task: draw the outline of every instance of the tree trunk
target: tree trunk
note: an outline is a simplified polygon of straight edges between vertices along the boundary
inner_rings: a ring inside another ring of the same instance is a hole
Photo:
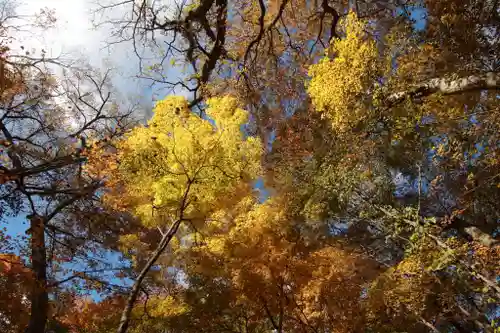
[[[168,232],[164,234],[160,242],[150,258],[139,274],[134,283],[126,304],[121,316],[119,326],[116,333],[125,333],[128,329],[131,313],[134,305],[139,295],[140,289],[142,282],[149,271],[159,257],[163,252],[176,232],[179,226],[183,219],[179,219],[173,223]]]
[[[34,216],[30,218],[31,238],[31,260],[32,270],[34,277],[34,282],[32,288],[30,299],[31,303],[31,312],[28,327],[25,333],[44,333],[47,321],[48,307],[47,278],[47,273],[46,250],[44,232],[44,219],[38,216]]]

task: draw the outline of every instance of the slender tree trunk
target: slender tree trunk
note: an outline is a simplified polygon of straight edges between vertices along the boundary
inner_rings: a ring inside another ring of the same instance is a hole
[[[280,332],[280,327],[278,323],[277,324],[268,306],[267,307],[267,303],[263,297],[260,297],[261,300],[263,304],[264,309],[272,326],[276,332]]]
[[[31,235],[31,260],[32,270],[34,277],[34,282],[32,287],[30,300],[31,302],[31,315],[26,333],[44,333],[47,321],[48,307],[47,278],[47,273],[46,250],[44,232],[44,219],[38,216],[34,216],[30,219]]]
[[[149,271],[163,252],[176,232],[179,226],[183,219],[179,219],[171,226],[168,232],[164,234],[156,249],[139,274],[135,281],[133,285],[125,306],[122,313],[117,333],[123,333],[127,332],[129,326],[131,313],[134,305],[139,295],[142,282]]]

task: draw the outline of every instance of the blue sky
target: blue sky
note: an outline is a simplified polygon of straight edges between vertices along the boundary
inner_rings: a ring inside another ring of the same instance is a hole
[[[57,20],[55,28],[45,31],[33,29],[17,32],[13,48],[22,46],[36,55],[42,48],[46,51],[47,57],[61,57],[61,59],[72,60],[79,59],[78,63],[84,64],[88,62],[92,66],[103,71],[113,68],[112,82],[121,103],[125,105],[139,102],[147,112],[154,104],[155,89],[151,87],[150,81],[134,78],[138,71],[138,60],[132,50],[130,43],[117,44],[110,48],[106,47],[111,31],[109,27],[94,28],[92,22],[92,11],[95,7],[96,0],[25,0],[15,1],[18,7],[17,14],[28,16],[36,14],[45,8],[54,9]],[[9,219],[8,228],[13,235],[24,233],[27,228],[24,216]],[[128,7],[124,7],[114,13],[118,17],[124,14]],[[166,74],[179,76],[179,70],[175,69]],[[142,117],[146,118],[150,114],[146,112]]]
[[[420,31],[425,29],[427,21],[426,18],[426,10],[424,7],[418,6],[414,6],[408,8],[410,14],[410,18],[415,21],[414,26],[415,29]],[[398,13],[402,13],[403,11],[398,9]]]

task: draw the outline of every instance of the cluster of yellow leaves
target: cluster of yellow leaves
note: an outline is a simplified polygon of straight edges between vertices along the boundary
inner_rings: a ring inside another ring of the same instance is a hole
[[[180,301],[171,296],[164,297],[157,297],[151,300],[148,300],[147,306],[147,310],[150,315],[156,317],[171,317],[180,315],[189,310],[187,306]]]
[[[356,325],[361,324],[362,312],[362,308],[358,298],[367,280],[373,272],[368,266],[362,265],[364,261],[355,254],[344,251],[334,247],[327,247],[311,254],[308,260],[308,269],[312,272],[307,281],[303,286],[300,292],[301,299],[304,304],[304,313],[310,321],[322,322],[333,321],[336,323],[335,328],[335,332],[347,332],[356,330]],[[365,270],[361,275],[360,270]]]
[[[427,300],[425,294],[429,291],[423,287],[433,285],[438,280],[430,274],[425,268],[425,263],[421,261],[421,257],[415,256],[402,261],[396,268],[392,276],[395,282],[393,288],[389,290],[387,290],[385,296],[387,301],[395,308],[399,308],[403,304],[410,312],[420,314],[424,311]]]
[[[136,127],[121,141],[117,143],[117,163],[108,170],[103,170],[109,183],[113,185],[113,189],[106,196],[107,202],[117,208],[128,209],[141,219],[145,226],[154,227],[168,223],[173,219],[191,219],[202,218],[222,204],[220,198],[234,196],[245,188],[245,184],[257,177],[260,172],[261,144],[259,140],[245,135],[242,131],[242,127],[247,121],[247,113],[238,107],[236,99],[229,97],[209,99],[206,112],[210,120],[201,118],[190,111],[186,100],[182,97],[171,96],[157,104],[154,110],[154,115],[147,126]]]
[[[330,59],[328,54],[317,64],[310,66],[309,73],[311,80],[308,88],[308,92],[317,111],[324,112],[325,116],[331,120],[333,126],[338,129],[343,129],[363,119],[366,115],[367,109],[362,107],[362,95],[370,89],[373,84],[374,75],[377,69],[377,63],[378,53],[375,42],[365,32],[366,25],[363,21],[359,20],[354,12],[350,12],[345,21],[346,34],[345,38],[335,40],[329,52],[334,58]]]
[[[276,249],[286,247],[286,239],[279,234],[284,225],[284,208],[275,203],[272,199],[263,204],[257,204],[253,196],[247,196],[230,211],[220,209],[211,216],[209,226],[210,236],[203,239],[205,245],[194,249],[202,256],[234,259],[238,262],[224,260],[233,270],[240,271],[250,269],[261,274],[268,276],[275,266],[269,265],[272,261],[280,267],[283,263]],[[238,280],[243,276],[239,273],[235,273],[235,283],[239,284]],[[266,264],[260,263],[254,259],[258,258],[266,261]],[[243,258],[248,259],[240,263]],[[234,267],[231,262],[235,263]]]

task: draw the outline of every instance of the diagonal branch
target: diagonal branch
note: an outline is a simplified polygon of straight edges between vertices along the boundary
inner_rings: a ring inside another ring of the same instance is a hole
[[[132,310],[136,300],[139,294],[142,282],[149,271],[163,252],[176,232],[182,220],[179,219],[173,223],[169,230],[162,238],[156,249],[139,274],[133,286],[127,301],[127,303],[122,313],[119,326],[116,333],[123,333],[127,332],[128,327]]]
[[[428,96],[435,93],[440,93],[444,95],[449,95],[473,91],[484,90],[500,90],[500,73],[492,72],[488,72],[483,74],[472,75],[456,79],[442,78],[435,78],[423,83],[417,85],[412,89],[395,93],[388,96],[385,104],[389,107],[393,106],[402,102],[408,98],[413,99]]]
[[[184,214],[185,210],[188,205],[188,197],[192,185],[192,181],[188,181],[187,186],[179,206],[179,218],[173,222],[167,233],[163,235],[156,249],[142,269],[134,282],[133,286],[121,315],[120,322],[116,333],[126,333],[128,329],[131,315],[133,307],[140,293],[142,282],[151,268],[162,254],[163,253],[173,237],[176,233],[181,223],[185,221]]]
[[[263,302],[263,307],[273,327],[276,331],[279,331],[279,326],[276,322],[268,306],[267,307],[267,303],[263,297],[260,297],[262,302]]]
[[[88,270],[76,273],[65,278],[64,279],[55,281],[49,284],[48,283],[48,288],[53,288],[70,281],[76,279],[89,279],[93,278],[87,274],[96,273],[101,273],[113,271],[122,271],[131,269],[128,267],[121,267],[119,268],[106,268],[102,269]]]

